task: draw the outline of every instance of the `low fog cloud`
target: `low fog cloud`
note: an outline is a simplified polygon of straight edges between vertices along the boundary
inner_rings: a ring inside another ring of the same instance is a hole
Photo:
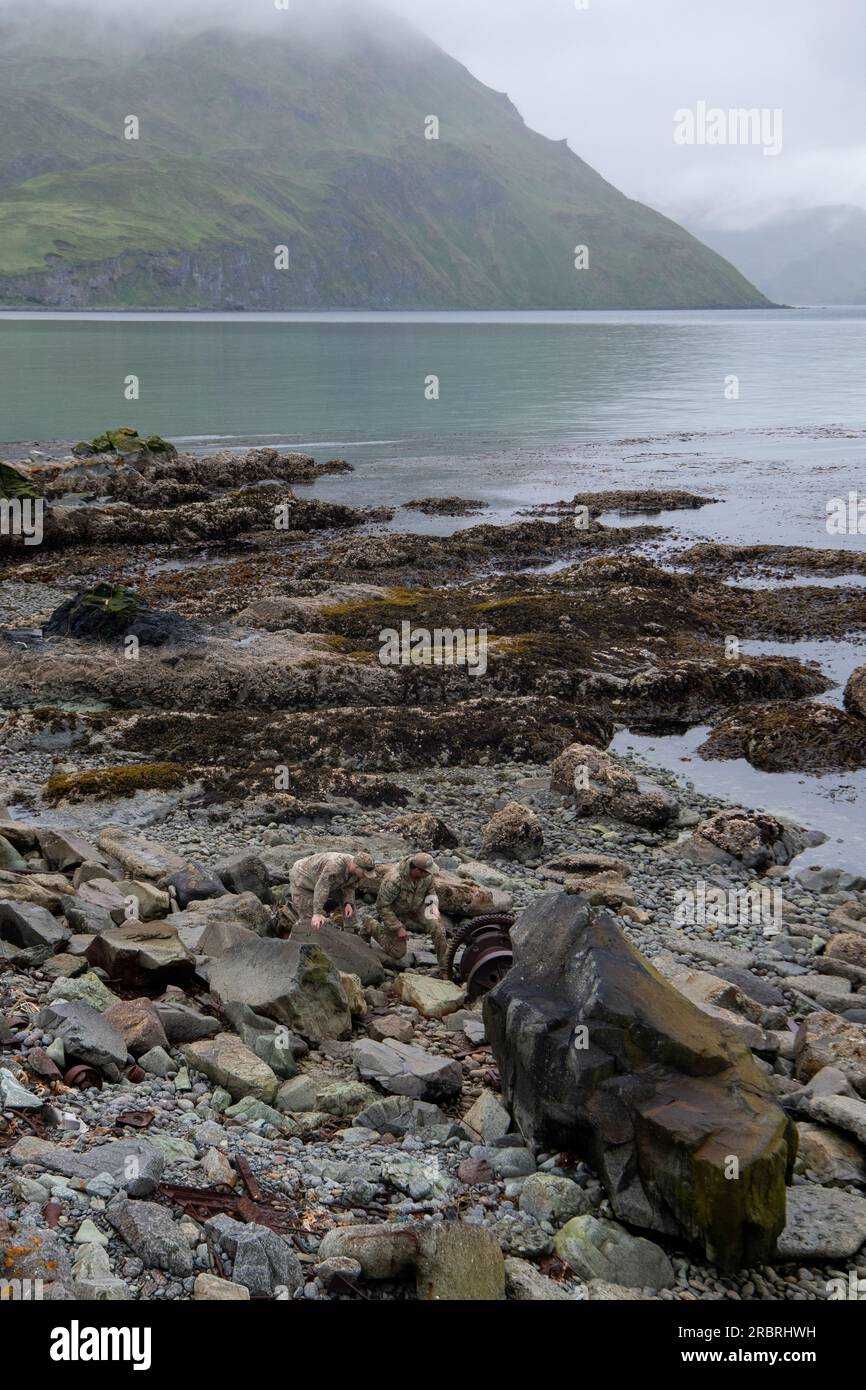
[[[572,149],[623,191],[680,218],[742,227],[782,209],[838,203],[866,204],[866,9],[860,0],[727,0],[722,5],[706,0],[381,0],[381,5],[425,32],[491,87],[507,92],[531,126],[556,139],[567,138]],[[147,0],[89,0],[86,6],[128,32],[138,24],[274,26],[284,19],[276,0]],[[699,105],[719,109],[762,108],[783,113],[784,137],[781,153],[769,158],[758,145],[676,145],[673,113]],[[317,15],[321,22],[375,23],[376,6],[362,0],[288,0],[289,9]],[[51,5],[27,5],[32,23],[50,23]],[[14,2],[0,0],[0,15]]]

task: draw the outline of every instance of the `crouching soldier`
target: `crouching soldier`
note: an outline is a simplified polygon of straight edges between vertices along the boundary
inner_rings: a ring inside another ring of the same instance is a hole
[[[355,890],[359,881],[376,867],[372,856],[366,853],[353,854],[332,852],[323,852],[303,858],[293,865],[289,874],[292,904],[296,908],[301,925],[311,922],[313,929],[319,930],[326,919],[326,908],[329,903],[341,905],[344,922],[351,922],[355,915]]]
[[[387,955],[396,960],[405,956],[407,948],[407,929],[430,933],[440,966],[444,966],[447,950],[445,925],[440,916],[438,900],[433,877],[439,870],[429,853],[418,853],[408,857],[386,870],[380,886],[376,906],[377,921],[368,920],[367,929]]]

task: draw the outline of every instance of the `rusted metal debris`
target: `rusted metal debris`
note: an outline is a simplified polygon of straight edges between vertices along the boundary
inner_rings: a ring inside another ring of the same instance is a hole
[[[51,1116],[50,1112],[34,1113],[21,1111],[16,1113],[14,1119],[8,1122],[8,1126],[0,1131],[0,1150],[9,1148],[16,1143],[21,1136],[20,1127],[24,1124],[37,1138],[44,1138],[50,1136],[57,1126],[55,1121]]]
[[[30,1049],[26,1056],[24,1064],[31,1075],[42,1081],[58,1081],[62,1079],[61,1071],[53,1060],[47,1053],[44,1048],[35,1047]]]
[[[159,1194],[181,1207],[184,1212],[201,1224],[214,1215],[225,1213],[244,1223],[263,1225],[281,1235],[297,1232],[303,1235],[302,1228],[294,1226],[291,1214],[266,1201],[257,1201],[246,1195],[239,1195],[224,1185],[196,1188],[179,1184],[163,1183],[159,1187]]]
[[[246,1186],[249,1196],[255,1203],[262,1199],[262,1190],[252,1171],[250,1164],[246,1158],[238,1154],[233,1160],[233,1165]]]
[[[148,1127],[155,1118],[154,1112],[146,1110],[141,1110],[137,1111],[127,1111],[120,1114],[116,1117],[115,1124],[116,1127],[129,1127],[141,1129]]]
[[[42,1215],[47,1226],[51,1229],[56,1228],[63,1213],[63,1209],[60,1203],[52,1200],[47,1203],[42,1210]]]
[[[93,1067],[83,1063],[78,1063],[69,1068],[64,1075],[64,1083],[67,1087],[84,1090],[94,1087],[101,1091],[103,1084],[103,1080],[99,1072]]]
[[[513,963],[513,951],[510,939],[510,930],[515,920],[512,914],[483,914],[464,921],[451,941],[446,962],[446,973],[453,982],[465,986],[467,998],[470,1002],[491,989],[507,974]]]

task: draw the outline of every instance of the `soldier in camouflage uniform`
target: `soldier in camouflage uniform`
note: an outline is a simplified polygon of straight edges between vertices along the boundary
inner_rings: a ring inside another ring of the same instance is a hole
[[[407,948],[407,929],[430,933],[440,965],[444,966],[447,949],[445,926],[441,919],[433,875],[440,871],[429,854],[418,853],[409,856],[386,870],[380,886],[376,906],[378,921],[368,919],[367,929],[388,956],[396,960],[405,956]]]
[[[317,931],[325,921],[327,903],[339,902],[342,907],[344,920],[349,923],[355,916],[355,889],[359,880],[376,867],[371,855],[364,853],[353,855],[348,853],[324,852],[305,857],[294,864],[289,873],[292,903],[302,924],[310,922]]]

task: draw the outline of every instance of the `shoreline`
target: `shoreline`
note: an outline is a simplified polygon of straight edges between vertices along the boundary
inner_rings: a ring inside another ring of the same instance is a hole
[[[666,542],[658,503],[701,508],[709,499],[643,491],[619,499],[639,525],[609,525],[610,494],[577,494],[552,518],[491,525],[483,510],[450,536],[383,530],[383,517],[294,491],[318,466],[311,457],[238,455],[47,460],[22,466],[49,501],[45,544],[6,552],[0,594],[0,835],[10,868],[0,868],[0,919],[4,892],[46,913],[66,938],[45,953],[0,927],[0,1064],[33,1100],[39,1138],[57,1143],[45,1119],[50,1093],[34,1064],[57,1037],[56,1006],[69,999],[98,1017],[175,1020],[179,1004],[234,1039],[235,1065],[224,1069],[202,1044],[151,1029],[141,1078],[102,1076],[100,1088],[59,1092],[79,1161],[122,1112],[144,1109],[152,1116],[137,1139],[155,1175],[144,1191],[66,1174],[56,1148],[34,1149],[13,1105],[0,1115],[0,1218],[44,1240],[48,1199],[103,1231],[106,1256],[75,1263],[65,1224],[49,1234],[58,1286],[90,1290],[102,1279],[119,1299],[197,1298],[215,1269],[202,1226],[178,1208],[170,1185],[225,1181],[228,1158],[247,1160],[274,1221],[291,1219],[305,1234],[280,1246],[292,1299],[346,1299],[326,1252],[380,1222],[474,1231],[512,1299],[821,1299],[859,1269],[857,1249],[866,1235],[866,1011],[866,874],[839,872],[830,843],[807,852],[825,866],[805,868],[810,827],[759,813],[730,818],[730,804],[610,748],[616,729],[706,724],[728,751],[748,736],[751,757],[787,760],[803,778],[821,762],[861,758],[855,687],[845,709],[825,704],[832,682],[797,660],[724,652],[732,629],[746,642],[835,638],[866,623],[862,588],[740,588],[725,580],[765,573],[764,561],[809,575],[834,559],[793,546],[745,560],[724,547],[697,546],[688,573],[674,573],[643,553]],[[235,1032],[208,980],[230,946],[281,937],[286,872],[298,854],[336,846],[390,863],[420,847],[434,852],[455,924],[487,902],[519,914],[549,893],[594,903],[677,993],[749,1050],[769,1091],[801,1132],[782,1253],[774,1263],[726,1274],[679,1237],[622,1226],[594,1168],[510,1135],[479,1003],[453,993],[443,1015],[426,995],[450,991],[423,936],[399,969],[347,932],[324,951],[334,969],[350,955],[369,981],[340,976],[352,1027],[302,1041],[292,1070],[256,1098],[243,1027]],[[484,680],[447,667],[389,668],[378,659],[379,634],[409,617],[423,630],[457,626],[490,631]],[[406,1038],[452,1078],[428,1134],[416,1109],[370,1080],[364,1048],[381,1036]],[[653,1243],[630,1286],[584,1277],[559,1258],[564,1216],[577,1214]],[[116,928],[120,871],[174,950],[175,970],[121,977],[97,942]],[[710,888],[734,898],[759,888],[776,902],[779,922],[680,919],[680,899]],[[160,1265],[143,1232],[145,1198],[162,1210],[172,1257]],[[178,912],[165,911],[162,868],[181,885],[214,884]],[[363,1256],[350,1270],[371,1298],[406,1298],[404,1285],[370,1278]],[[829,1045],[843,1071],[834,1091],[809,1089]],[[251,1284],[228,1243],[219,1266],[234,1298]],[[258,890],[225,889],[219,875],[242,854]],[[106,584],[101,609],[74,599]],[[168,570],[180,547],[202,564]],[[289,530],[272,527],[273,508],[288,508]],[[124,642],[138,631],[137,657],[124,659]],[[576,773],[594,768],[586,791]]]

